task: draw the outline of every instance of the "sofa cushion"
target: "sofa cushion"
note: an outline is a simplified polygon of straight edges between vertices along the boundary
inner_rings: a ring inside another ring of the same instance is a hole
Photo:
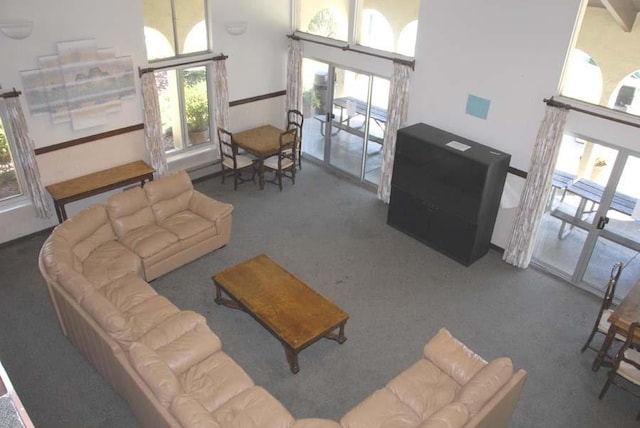
[[[142,343],[154,350],[164,359],[176,374],[180,374],[195,364],[205,359],[210,355],[219,351],[222,346],[220,339],[209,329],[203,316],[192,311],[180,311],[169,316],[138,339]]]
[[[128,274],[105,285],[99,289],[100,293],[104,296],[120,311],[125,312],[131,308],[143,302],[152,297],[157,295],[157,292],[141,278],[136,274]]]
[[[86,294],[82,300],[81,305],[94,320],[113,338],[120,343],[125,343],[128,345],[133,338],[131,327],[126,317],[110,302],[102,295],[98,291],[94,291]]]
[[[455,402],[447,405],[434,414],[420,425],[419,428],[460,428],[464,426],[469,419],[470,416],[467,407],[463,404],[459,402]]]
[[[136,341],[153,328],[160,324],[165,320],[180,312],[178,308],[164,296],[157,295],[147,299],[143,302],[128,309],[126,313],[130,321],[132,332],[132,336]]]
[[[242,392],[229,400],[212,413],[215,420],[223,427],[262,428],[288,428],[293,424],[294,419],[290,413],[283,407],[281,403],[265,390],[263,388],[254,386]]]
[[[129,273],[140,274],[142,270],[142,265],[139,257],[123,245],[117,241],[109,241],[98,247],[86,258],[82,264],[82,271],[85,277],[91,282],[98,287],[102,286]]]
[[[170,406],[172,399],[182,392],[178,379],[165,362],[160,357],[157,353],[140,343],[134,342],[129,349],[129,358],[132,365],[138,374],[139,374],[161,404],[166,407]]]
[[[423,419],[411,409],[408,405],[404,403],[388,388],[378,390],[352,409],[340,419],[340,424],[345,428],[412,428],[418,426]]]
[[[254,385],[252,380],[238,364],[223,352],[219,351],[185,371],[179,377],[183,390],[193,396],[206,408],[209,413],[217,409],[228,400]]]
[[[122,237],[131,231],[155,223],[155,219],[145,192],[142,188],[136,187],[120,193],[115,194],[109,197],[106,202],[106,209],[117,237]]]
[[[486,365],[486,361],[472,351],[459,341],[452,336],[446,329],[442,328],[424,347],[424,356],[455,380],[460,385],[464,385],[481,369]]]
[[[460,390],[458,400],[466,405],[470,412],[471,416],[475,415],[484,405],[488,400],[496,394],[499,390],[513,375],[513,365],[511,359],[504,357],[492,361],[483,368],[465,385]]]
[[[172,402],[170,408],[171,412],[183,428],[222,428],[222,426],[216,422],[211,414],[191,395],[182,394],[176,397]]]
[[[189,206],[189,201],[193,192],[193,188],[191,180],[187,173],[182,170],[176,173],[156,181],[149,182],[143,187],[153,211],[156,221],[160,224],[166,219],[174,215],[179,212],[187,210]]]
[[[209,221],[198,215],[190,211],[182,211],[165,218],[160,224],[160,226],[165,229],[176,235],[179,239],[184,240],[204,233],[210,230],[216,230],[216,226],[214,222]]]
[[[150,224],[131,230],[125,234],[120,236],[119,241],[128,248],[144,259],[149,258],[161,252],[168,252],[167,256],[174,254],[180,250],[178,237],[174,234],[154,224]]]
[[[433,414],[454,400],[457,392],[461,388],[454,380],[441,370],[430,361],[425,359],[421,359],[396,377],[388,383],[387,388],[392,391],[397,398],[411,408],[415,413],[419,415],[421,420],[429,418]]]

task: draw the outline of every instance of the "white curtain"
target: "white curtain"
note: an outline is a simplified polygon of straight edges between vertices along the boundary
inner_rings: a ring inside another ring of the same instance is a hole
[[[510,264],[522,268],[528,267],[532,256],[538,231],[549,195],[559,149],[561,143],[568,110],[564,108],[547,106],[545,116],[539,129],[525,186],[520,199],[515,223],[503,256],[503,260]]]
[[[34,149],[34,144],[29,135],[28,129],[24,115],[18,97],[11,97],[9,98],[0,98],[0,116],[2,119],[7,137],[15,146],[17,153],[14,153],[23,172],[29,192],[30,197],[36,211],[37,216],[41,218],[48,218],[54,213],[45,196],[45,190],[41,182],[39,170],[35,157]]]
[[[303,51],[301,41],[292,39],[289,46],[288,53],[287,78],[286,95],[286,110],[297,110],[302,111],[301,107],[302,89],[302,63]]]
[[[405,124],[408,110],[410,77],[411,73],[410,66],[398,63],[394,63],[393,68],[393,75],[391,81],[386,125],[383,142],[383,157],[378,189],[378,198],[384,202],[389,203],[391,188],[391,180],[393,172],[393,166],[396,142],[396,135],[398,130]]]
[[[213,65],[214,85],[214,98],[215,102],[213,106],[216,130],[214,132],[215,136],[214,141],[218,141],[217,132],[217,128],[222,128],[230,131],[229,105],[228,80],[226,66],[226,60],[222,59],[214,61]],[[219,151],[219,144],[216,145],[216,150]]]
[[[168,168],[164,144],[161,121],[161,117],[158,98],[158,91],[154,72],[146,72],[141,76],[142,91],[144,106],[144,120],[145,142],[150,164],[155,170],[157,176],[161,177],[168,174]]]

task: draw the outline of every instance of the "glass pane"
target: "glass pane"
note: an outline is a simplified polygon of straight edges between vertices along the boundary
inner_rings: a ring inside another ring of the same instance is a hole
[[[585,140],[565,135],[561,144],[553,180],[549,201],[539,229],[534,256],[541,263],[555,268],[569,277],[573,275],[588,234],[595,220],[595,216],[614,163],[618,154],[616,150]]]
[[[143,17],[145,29],[145,42],[147,50],[147,56],[148,60],[174,57],[178,55],[204,51],[208,50],[207,28],[205,18],[206,4],[205,0],[175,0],[175,6],[172,10],[172,0],[143,0]],[[175,27],[173,16],[175,10]]]
[[[335,73],[333,108],[333,114],[331,138],[331,153],[330,164],[356,177],[361,178],[364,137],[368,95],[371,76],[347,70],[336,68]]]
[[[640,26],[634,25],[630,28],[625,28],[624,22],[617,20],[613,13],[603,6],[600,1],[589,1],[575,38],[576,42],[565,67],[561,93],[566,96],[611,109],[623,111],[635,115],[640,115],[640,100],[636,100],[636,92],[640,86],[640,80],[637,72],[640,68],[636,41],[640,32]]]
[[[360,45],[391,52],[396,52],[411,56],[414,56],[419,6],[419,0],[399,0],[392,2],[381,2],[377,0],[363,0],[359,2],[357,41]]]
[[[209,108],[206,69],[205,67],[196,67],[183,71],[185,116],[188,133],[189,145],[195,145],[210,141],[209,122]]]
[[[604,230],[608,233],[613,233],[622,238],[631,241],[629,245],[637,244],[640,248],[640,206],[637,206],[640,198],[640,189],[637,184],[640,183],[640,157],[629,156],[625,165],[622,175],[618,184],[609,209],[606,215],[609,219]]]
[[[640,277],[640,260],[637,256],[638,252],[604,238],[599,237],[588,266],[584,276],[584,282],[588,284],[591,288],[598,290],[598,295],[602,295],[607,282],[609,279],[612,266],[617,262],[620,261],[624,264],[624,268],[620,277],[616,291],[616,299],[623,299]]]
[[[349,10],[349,0],[329,0],[320,2],[311,0],[297,0],[298,20],[297,30],[304,32],[343,41],[348,41],[348,36],[349,26],[348,22]]]
[[[365,180],[378,185],[382,162],[382,145],[387,118],[387,109],[389,96],[390,82],[389,80],[377,77],[373,77],[371,112],[369,123],[369,131],[367,145],[365,171]]]
[[[303,83],[303,108],[304,122],[302,152],[320,160],[324,160],[325,140],[324,133],[325,119],[325,115],[327,111],[328,83],[328,72],[329,68],[328,64],[315,61],[310,59],[304,58],[302,63]]]
[[[165,70],[155,72],[156,81],[158,88],[162,127],[166,151],[182,150],[198,144],[210,141],[208,89],[207,88],[206,67],[202,66],[183,70]]]
[[[177,149],[183,148],[183,142],[180,110],[177,78],[177,74],[175,70],[155,71],[156,82],[158,89],[158,94],[163,136],[165,145],[165,150],[168,152]]]
[[[22,192],[16,171],[11,152],[2,122],[0,120],[0,201],[16,196],[20,196]]]
[[[171,4],[171,0],[143,0],[143,18],[145,29],[145,41],[147,52],[147,58],[150,60],[175,56],[173,22]]]
[[[207,50],[207,30],[205,22],[205,0],[175,0],[176,27],[176,31],[178,42],[178,49],[179,54],[184,54],[205,51]]]

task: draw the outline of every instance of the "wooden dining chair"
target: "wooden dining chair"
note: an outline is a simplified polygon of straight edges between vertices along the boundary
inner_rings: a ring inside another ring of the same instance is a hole
[[[297,129],[291,129],[280,134],[279,141],[279,153],[264,160],[263,164],[266,169],[274,170],[275,174],[274,180],[270,180],[271,183],[278,184],[280,191],[282,191],[282,180],[283,176],[291,179],[293,184],[295,184],[296,162],[296,156],[297,152],[296,148],[297,134]]]
[[[222,183],[224,184],[226,176],[233,175],[234,179],[234,190],[237,190],[238,183],[243,183],[247,181],[253,181],[255,184],[256,166],[256,160],[247,155],[238,153],[238,146],[233,141],[233,137],[232,133],[222,128],[218,128],[217,131],[221,155]],[[251,179],[246,179],[241,176],[242,171],[251,168],[252,172]]]
[[[608,319],[613,311],[611,307],[615,296],[616,287],[623,268],[623,262],[618,262],[613,265],[609,280],[606,286],[602,302],[592,330],[586,342],[581,349],[581,353],[585,351],[588,348],[598,352],[600,350],[591,346],[591,343],[597,332],[606,336],[610,326]],[[620,341],[624,341],[626,337],[616,334],[615,338]]]
[[[617,352],[613,360],[612,367],[609,373],[606,381],[600,393],[598,398],[602,399],[608,390],[611,384],[613,384],[635,395],[640,397],[640,393],[628,387],[628,382],[640,387],[640,352],[633,348],[636,330],[640,331],[640,322],[633,322],[630,327],[626,339]],[[618,382],[618,376],[623,378],[626,382]],[[640,412],[635,418],[640,420]]]
[[[293,109],[287,111],[287,123],[286,130],[297,129],[296,145],[298,164],[298,166],[301,170],[301,159],[302,135],[303,131],[304,115],[298,110]]]

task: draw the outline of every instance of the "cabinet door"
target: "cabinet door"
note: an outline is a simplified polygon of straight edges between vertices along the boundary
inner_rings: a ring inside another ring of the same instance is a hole
[[[419,240],[424,241],[428,238],[430,227],[430,222],[431,208],[423,201],[414,197],[398,187],[392,187],[388,215],[387,223],[392,226]]]

